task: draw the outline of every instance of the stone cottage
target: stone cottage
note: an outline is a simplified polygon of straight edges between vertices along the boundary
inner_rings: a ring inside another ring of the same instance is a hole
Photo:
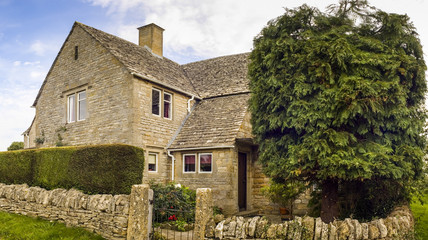
[[[268,201],[261,193],[261,188],[267,181],[256,161],[257,146],[253,143],[248,108],[249,91],[247,75],[248,53],[222,57],[181,65],[163,56],[163,29],[153,23],[139,28],[139,45],[77,22],[73,26],[50,69],[33,104],[36,114],[33,122],[24,135],[25,148],[52,147],[59,145],[77,145],[121,143],[142,147],[146,153],[146,164],[144,172],[144,183],[152,179],[163,182],[172,181],[183,184],[192,188],[207,187],[212,188],[216,205],[223,208],[227,214],[256,209],[269,210]]]

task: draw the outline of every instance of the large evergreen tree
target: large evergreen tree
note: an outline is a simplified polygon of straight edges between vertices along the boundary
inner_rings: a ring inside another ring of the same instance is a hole
[[[321,218],[328,223],[338,216],[337,197],[338,187],[340,183],[386,180],[404,186],[421,175],[422,161],[425,144],[424,126],[426,118],[424,106],[424,95],[426,91],[425,73],[426,67],[423,57],[422,48],[416,32],[407,15],[392,14],[384,12],[368,5],[367,1],[355,0],[342,0],[338,5],[330,6],[326,14],[306,5],[293,9],[286,9],[285,14],[271,21],[254,40],[254,47],[250,57],[249,73],[252,95],[250,101],[253,131],[260,146],[260,159],[266,174],[278,183],[294,180],[318,183],[322,188]]]

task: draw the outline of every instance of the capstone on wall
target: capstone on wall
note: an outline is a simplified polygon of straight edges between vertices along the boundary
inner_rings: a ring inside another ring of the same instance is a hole
[[[235,216],[229,217],[225,219],[222,215],[217,215],[208,222],[205,229],[205,239],[266,239],[313,240],[338,240],[353,239],[357,240],[364,239],[371,240],[380,239],[384,240],[413,239],[411,233],[413,229],[414,223],[413,217],[410,210],[406,205],[402,207],[397,207],[387,218],[381,219],[376,219],[369,222],[360,222],[355,219],[347,218],[344,220],[336,220],[328,224],[323,222],[321,218],[303,217],[296,217],[290,221],[285,221],[276,223],[270,222],[267,218],[258,216],[250,218]]]
[[[77,190],[72,189],[68,190],[62,189],[55,189],[50,191],[37,187],[28,187],[26,184],[22,185],[7,185],[0,183],[0,210],[7,212],[31,216],[32,217],[40,217],[49,220],[64,222],[68,226],[77,226],[82,227],[101,235],[108,239],[125,239],[127,235],[128,222],[130,203],[129,195],[116,195],[114,196],[106,194],[100,195],[87,195]]]

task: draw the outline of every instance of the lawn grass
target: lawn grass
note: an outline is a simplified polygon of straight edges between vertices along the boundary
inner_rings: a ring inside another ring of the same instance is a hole
[[[417,239],[425,240],[428,239],[428,194],[424,194],[424,205],[421,204],[418,200],[413,202],[411,205],[411,209],[416,220],[415,232]]]
[[[63,224],[58,222],[52,222],[40,219],[31,218],[31,217],[8,213],[0,212],[0,240],[33,240],[44,239],[48,240],[52,239],[75,240],[98,240],[105,239],[100,236],[80,228],[72,227],[74,228],[67,227]]]

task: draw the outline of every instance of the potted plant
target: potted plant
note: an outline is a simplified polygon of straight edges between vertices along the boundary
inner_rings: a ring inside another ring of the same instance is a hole
[[[263,189],[264,194],[273,202],[279,205],[280,214],[282,219],[292,219],[293,202],[299,194],[300,194],[306,189],[306,184],[294,181],[286,181],[282,183],[275,182],[271,180],[270,185]]]

